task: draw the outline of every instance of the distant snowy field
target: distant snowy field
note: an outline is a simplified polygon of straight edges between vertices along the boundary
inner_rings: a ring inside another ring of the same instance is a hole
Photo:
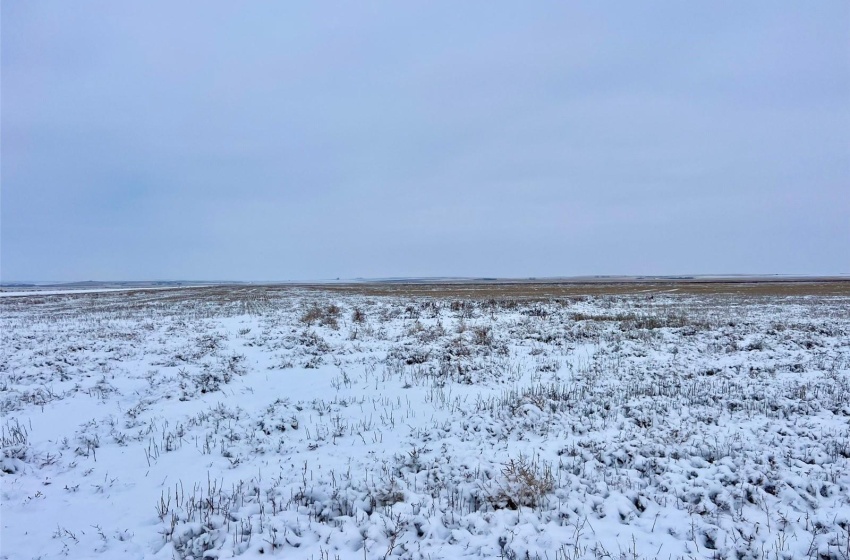
[[[207,288],[9,297],[0,299],[0,409],[2,413],[2,558],[225,558],[384,559],[493,558],[562,560],[584,558],[783,558],[850,559],[850,298],[844,296],[614,295],[543,299],[381,296],[290,288]]]

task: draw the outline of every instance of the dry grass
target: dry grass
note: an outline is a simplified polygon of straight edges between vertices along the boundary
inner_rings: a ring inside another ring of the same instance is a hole
[[[760,296],[782,297],[789,296],[850,296],[850,280],[830,279],[814,281],[793,280],[788,281],[743,280],[739,281],[681,280],[661,282],[655,281],[591,282],[582,283],[564,282],[444,283],[367,283],[332,285],[306,285],[302,287],[341,293],[375,296],[396,296],[455,297],[469,299],[493,299],[508,298],[541,299],[612,295],[623,296],[666,294]]]
[[[744,298],[753,297],[850,297],[850,280],[831,278],[830,279],[773,281],[746,279],[734,281],[691,280],[651,281],[635,280],[615,282],[538,281],[496,282],[440,282],[394,283],[310,284],[226,285],[171,289],[166,291],[152,290],[130,290],[122,292],[121,309],[128,312],[153,306],[180,305],[190,301],[233,305],[235,312],[255,312],[270,301],[288,293],[308,291],[376,297],[422,297],[427,298],[487,301],[574,299],[603,296],[640,296],[651,298],[657,295],[696,295]],[[115,292],[44,295],[34,291],[33,295],[0,298],[0,313],[23,307],[48,309],[56,305],[66,306],[68,301],[80,298],[85,300],[87,310],[93,311],[116,307]],[[322,317],[337,318],[340,310],[322,310]],[[465,305],[462,300],[454,305]],[[352,317],[356,323],[361,317]]]

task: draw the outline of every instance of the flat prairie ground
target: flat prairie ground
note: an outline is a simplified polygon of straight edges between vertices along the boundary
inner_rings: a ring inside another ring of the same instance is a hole
[[[0,297],[0,408],[2,423],[0,558],[224,558],[385,559],[492,558],[527,559],[773,558],[850,559],[850,282],[737,282],[345,284],[317,286],[232,286]]]

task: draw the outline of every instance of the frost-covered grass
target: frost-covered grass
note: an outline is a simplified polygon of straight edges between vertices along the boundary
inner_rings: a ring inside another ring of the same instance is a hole
[[[726,295],[627,294],[554,299],[381,296],[292,288],[211,288],[17,297],[0,299],[0,411],[2,415],[2,558],[215,558],[268,556],[323,559],[422,558],[785,558],[850,559],[850,298],[845,296],[761,297]]]

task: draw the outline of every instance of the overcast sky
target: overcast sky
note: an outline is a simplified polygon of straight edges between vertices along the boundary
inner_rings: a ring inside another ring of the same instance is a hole
[[[850,2],[424,2],[2,2],[2,229],[1,280],[115,280],[148,279],[271,280],[404,276],[549,276],[599,274],[776,273],[829,274],[850,272]]]

